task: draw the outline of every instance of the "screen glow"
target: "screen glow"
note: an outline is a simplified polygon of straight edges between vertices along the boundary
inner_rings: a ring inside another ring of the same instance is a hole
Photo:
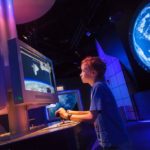
[[[21,47],[21,51],[23,67],[24,76],[25,90],[35,91],[39,92],[48,93],[53,93],[55,92],[54,87],[52,80],[52,66],[51,62],[43,58],[36,55],[34,55],[29,52],[28,51]]]

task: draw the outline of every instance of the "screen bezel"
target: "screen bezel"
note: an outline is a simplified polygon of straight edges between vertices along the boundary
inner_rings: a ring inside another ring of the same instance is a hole
[[[51,60],[33,48],[25,43],[19,40],[18,40],[19,56],[18,54],[19,60],[20,73],[21,79],[22,89],[23,99],[23,103],[26,104],[32,105],[41,104],[41,105],[44,104],[56,103],[58,100],[56,88],[56,84],[55,80],[54,71],[53,65]],[[25,89],[24,77],[23,66],[21,54],[21,50],[20,47],[24,47],[22,48],[25,49],[30,52],[32,52],[32,55],[36,55],[43,58],[44,59],[50,63],[52,67],[52,72],[54,88],[55,93],[51,94],[53,93],[45,93],[34,91],[30,91]],[[36,99],[34,102],[35,97]]]

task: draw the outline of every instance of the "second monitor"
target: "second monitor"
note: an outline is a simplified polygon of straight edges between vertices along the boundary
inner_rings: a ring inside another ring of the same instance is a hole
[[[57,103],[46,106],[46,112],[47,120],[51,121],[59,119],[59,118],[55,116],[55,112],[60,108],[62,107],[67,110],[69,109],[70,110],[83,110],[83,106],[82,105],[80,91],[78,90],[66,90],[58,92],[59,103],[58,101]]]

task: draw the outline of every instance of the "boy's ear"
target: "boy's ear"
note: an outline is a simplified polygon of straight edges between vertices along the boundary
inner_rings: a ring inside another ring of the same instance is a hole
[[[92,71],[92,74],[95,74],[95,71]]]
[[[94,76],[97,72],[93,70],[92,73]]]

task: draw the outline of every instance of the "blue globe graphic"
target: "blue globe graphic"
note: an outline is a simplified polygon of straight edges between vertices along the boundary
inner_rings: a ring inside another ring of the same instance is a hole
[[[145,6],[138,14],[134,23],[132,35],[133,48],[134,54],[138,62],[146,71],[150,71],[150,3],[146,5]]]

